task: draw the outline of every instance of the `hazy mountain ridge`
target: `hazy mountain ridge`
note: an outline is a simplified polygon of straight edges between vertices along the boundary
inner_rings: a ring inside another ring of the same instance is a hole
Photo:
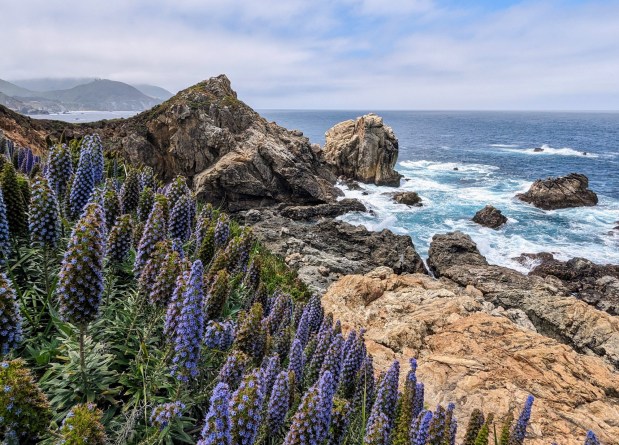
[[[103,79],[32,79],[16,83],[0,80],[0,92],[7,97],[0,99],[1,103],[14,110],[27,114],[40,114],[90,110],[103,111],[142,111],[150,108],[173,96],[166,90],[157,86],[147,85],[141,85],[137,88],[126,83]],[[26,85],[39,89],[52,86],[67,86],[84,81],[88,82],[78,84],[71,87],[45,91],[41,90],[36,91],[25,88]]]

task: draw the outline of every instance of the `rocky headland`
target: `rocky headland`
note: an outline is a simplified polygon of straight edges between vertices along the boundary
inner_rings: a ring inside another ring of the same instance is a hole
[[[365,327],[367,350],[374,355],[377,371],[384,370],[392,359],[420,358],[419,372],[431,404],[453,402],[467,415],[476,407],[500,414],[519,407],[528,393],[537,398],[527,444],[580,444],[587,429],[594,429],[604,444],[619,444],[619,319],[617,309],[619,281],[617,266],[600,266],[579,258],[562,263],[547,255],[532,259],[540,263],[528,274],[490,264],[469,236],[459,232],[434,235],[426,265],[408,236],[385,230],[374,232],[336,219],[345,213],[368,211],[359,201],[342,198],[336,180],[341,177],[349,187],[359,186],[356,181],[388,186],[399,186],[400,176],[393,168],[397,160],[398,140],[380,117],[372,114],[338,124],[327,132],[325,149],[312,144],[300,131],[286,129],[268,121],[238,99],[226,76],[218,76],[196,85],[148,111],[127,119],[75,125],[52,121],[33,121],[0,106],[0,128],[7,137],[42,154],[50,143],[79,137],[92,132],[98,133],[108,149],[128,159],[131,163],[151,166],[166,181],[179,174],[187,176],[198,198],[232,212],[235,220],[252,227],[255,238],[294,269],[311,290],[321,294],[324,309],[342,322],[344,330]],[[520,198],[544,209],[596,204],[597,198],[582,175],[573,174],[559,179],[538,181]],[[496,228],[506,221],[500,211],[488,206],[477,217],[480,223]],[[414,196],[400,195],[402,204],[419,205]]]

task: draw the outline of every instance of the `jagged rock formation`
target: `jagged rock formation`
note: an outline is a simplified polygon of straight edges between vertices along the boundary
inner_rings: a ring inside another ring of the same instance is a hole
[[[325,133],[326,141],[323,151],[325,160],[333,169],[336,175],[360,181],[366,183],[373,183],[377,185],[399,186],[401,175],[394,170],[398,155],[398,141],[392,129],[384,124],[382,118],[374,114],[368,114],[353,120],[343,121],[330,129]]]
[[[564,177],[550,178],[535,181],[526,193],[517,195],[518,198],[537,207],[547,210],[584,206],[594,206],[599,202],[596,194],[592,190],[588,189],[588,178],[583,174],[572,173]]]
[[[366,212],[367,210],[364,204],[356,199],[350,199],[346,198],[335,202],[310,206],[287,206],[281,210],[281,215],[292,220],[302,220],[306,221],[310,220],[314,220],[322,218],[334,218],[350,212]]]
[[[501,226],[507,222],[507,217],[504,216],[501,211],[490,205],[486,205],[485,207],[477,212],[472,219],[476,223],[490,228],[497,229]]]
[[[182,91],[168,101],[132,118],[76,125],[53,121],[27,121],[26,126],[36,132],[29,142],[27,137],[17,143],[45,148],[44,141],[35,136],[50,133],[52,139],[80,137],[94,131],[100,134],[106,148],[120,153],[132,163],[150,165],[166,181],[180,173],[191,179],[199,198],[224,207],[232,211],[279,203],[316,204],[331,202],[340,193],[334,186],[336,177],[322,164],[318,152],[300,132],[290,131],[268,122],[238,98],[226,76],[220,75]],[[12,113],[14,120],[24,118]]]
[[[616,444],[619,431],[619,372],[598,357],[579,354],[568,346],[515,323],[514,318],[487,301],[482,291],[473,287],[461,287],[445,278],[438,280],[419,274],[397,276],[389,268],[380,268],[365,275],[346,276],[331,286],[322,300],[325,310],[341,321],[344,330],[363,327],[367,329],[365,336],[368,352],[372,354],[377,371],[385,370],[393,359],[398,358],[404,364],[410,356],[419,358],[418,378],[425,383],[426,399],[431,407],[452,402],[457,404],[460,439],[466,430],[465,420],[474,408],[483,407],[485,412],[506,413],[511,407],[517,412],[528,394],[533,394],[536,398],[526,444],[545,445],[555,442],[565,445],[581,445],[587,429],[594,429],[602,443]],[[402,369],[401,376],[406,375],[407,369]]]
[[[598,310],[570,295],[570,292],[559,279],[549,276],[542,278],[538,276],[528,276],[508,268],[489,265],[469,236],[459,232],[434,236],[430,247],[428,264],[436,276],[448,278],[462,286],[472,285],[481,291],[485,300],[495,305],[508,309],[520,309],[525,312],[539,333],[567,344],[580,353],[597,355],[619,369],[619,318]]]
[[[249,210],[239,215],[241,222],[250,225],[257,238],[271,251],[283,257],[288,265],[297,271],[300,278],[314,290],[322,293],[333,282],[344,275],[367,272],[379,266],[386,265],[400,273],[427,273],[422,260],[417,253],[409,236],[397,235],[388,230],[377,232],[368,231],[364,226],[353,226],[347,223],[326,218],[315,223],[304,221],[296,221],[283,216],[274,209]]]
[[[543,277],[553,276],[561,280],[566,287],[577,297],[601,310],[605,311],[613,315],[619,315],[619,265],[599,265],[583,258],[574,258],[564,262],[557,260],[551,254],[537,255],[541,262],[529,274]]]

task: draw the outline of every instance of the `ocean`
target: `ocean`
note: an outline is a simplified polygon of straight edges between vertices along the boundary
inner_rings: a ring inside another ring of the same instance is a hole
[[[136,111],[70,111],[72,112],[60,113],[56,113],[45,115],[29,115],[29,117],[36,119],[44,119],[57,120],[72,123],[78,123],[93,122],[106,119],[106,120],[124,118],[130,117],[139,113]]]
[[[405,177],[399,189],[417,191],[423,200],[423,206],[413,208],[394,203],[386,194],[393,188],[362,185],[366,192],[345,190],[346,196],[360,199],[374,214],[351,213],[340,218],[354,224],[362,224],[373,231],[388,228],[397,233],[410,235],[418,252],[426,259],[432,235],[459,230],[470,235],[490,263],[506,266],[525,272],[533,267],[534,263],[521,264],[513,259],[523,253],[550,252],[563,261],[573,257],[584,257],[598,263],[619,263],[619,220],[619,113],[577,112],[485,112],[433,111],[376,111],[394,131],[399,140],[399,157],[396,169]],[[539,209],[513,198],[518,193],[526,191],[535,179],[564,175],[573,172],[583,173],[590,179],[590,188],[599,195],[598,206],[549,211]],[[260,110],[263,116],[287,128],[301,130],[312,142],[324,145],[324,132],[336,123],[362,115],[362,111],[298,111]],[[474,214],[487,204],[495,205],[509,218],[508,223],[498,230],[482,227],[470,221]],[[536,147],[544,148],[542,152],[533,152]]]

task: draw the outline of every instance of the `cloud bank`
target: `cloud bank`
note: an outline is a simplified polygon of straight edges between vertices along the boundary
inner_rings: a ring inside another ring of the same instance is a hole
[[[129,82],[158,84],[174,92],[216,74],[227,73],[243,100],[257,108],[378,109],[619,109],[619,1],[482,1],[462,2],[433,0],[284,0],[218,0],[109,0],[103,2],[32,0],[17,1],[1,0],[3,45],[0,61],[0,79],[18,79],[38,77],[102,77]]]

